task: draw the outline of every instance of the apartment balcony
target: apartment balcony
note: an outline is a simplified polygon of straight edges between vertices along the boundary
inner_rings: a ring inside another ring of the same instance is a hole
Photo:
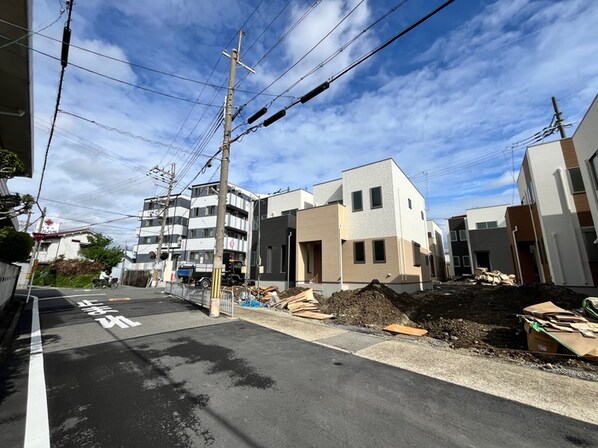
[[[236,217],[231,215],[226,215],[225,223],[225,227],[226,227],[246,232],[248,231],[248,220],[240,217]]]
[[[240,240],[235,238],[225,237],[224,242],[224,250],[226,251],[247,252],[247,240]]]

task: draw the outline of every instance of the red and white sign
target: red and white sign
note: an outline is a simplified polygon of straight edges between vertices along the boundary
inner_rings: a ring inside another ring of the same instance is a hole
[[[44,233],[34,233],[36,232],[32,233],[33,238],[38,242],[43,240],[46,236],[46,234]]]
[[[43,222],[41,230],[41,233],[55,233],[59,232],[60,224],[50,218],[46,218]]]

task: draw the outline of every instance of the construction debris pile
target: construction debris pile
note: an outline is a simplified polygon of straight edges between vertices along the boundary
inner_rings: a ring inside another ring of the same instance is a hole
[[[598,324],[590,321],[577,312],[566,310],[549,301],[523,308],[523,315],[519,316],[524,323],[529,350],[541,353],[560,354],[573,354],[579,357],[598,359]],[[592,300],[584,299],[584,308],[591,305],[594,300],[598,303],[598,299]]]
[[[282,299],[270,305],[272,308],[281,309],[281,310],[286,309],[294,316],[320,320],[330,319],[334,317],[332,314],[327,314],[319,313],[318,301],[314,296],[313,289],[306,289],[298,294]]]
[[[485,268],[476,268],[474,278],[477,283],[484,285],[488,285],[495,286],[499,285],[514,286],[515,284],[516,276],[513,274],[508,275],[501,272],[497,270],[489,271]]]

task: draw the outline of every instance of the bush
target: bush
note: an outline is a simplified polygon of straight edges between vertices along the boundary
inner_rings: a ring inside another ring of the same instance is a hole
[[[33,284],[40,286],[47,286],[71,288],[84,288],[91,287],[93,278],[97,278],[103,267],[101,263],[85,260],[71,260],[57,259],[49,265],[41,266],[36,273]]]

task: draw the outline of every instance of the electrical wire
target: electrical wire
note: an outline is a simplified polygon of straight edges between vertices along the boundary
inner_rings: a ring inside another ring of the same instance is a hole
[[[56,98],[54,111],[50,131],[44,156],[44,160],[42,168],[38,190],[36,195],[35,202],[38,203],[42,188],[48,161],[49,152],[53,136],[61,98],[65,71],[67,65],[66,61],[61,61],[61,66],[58,89]],[[70,27],[73,4],[72,1],[67,4],[69,5],[67,21],[64,29],[70,32]],[[21,43],[17,43],[18,45],[22,45]]]
[[[339,79],[377,53],[382,50],[401,37],[405,35],[435,15],[454,2],[456,0],[448,0],[407,27],[386,41],[331,77],[327,81],[308,93],[302,97],[292,102],[275,114],[259,123],[247,129],[243,132],[232,139],[231,142],[239,141],[243,136],[256,131],[270,121],[269,125],[275,121],[271,121],[271,117],[279,119],[286,115],[286,111],[298,104],[306,102],[315,96],[328,88],[330,84]]]
[[[46,198],[39,198],[45,201],[65,205],[76,206],[74,207],[90,210],[108,214],[112,214],[117,215],[128,217],[137,217],[137,215],[133,215],[120,213],[115,212],[111,210],[107,210],[99,209],[78,204],[72,203]]]
[[[220,90],[226,89],[225,86],[214,84],[167,72],[154,68],[135,63],[115,57],[80,46],[72,43],[68,46],[94,55],[133,67],[170,77],[184,81],[207,86]],[[59,17],[56,21],[44,28],[37,31],[31,31],[30,34],[38,35],[52,41],[61,42],[59,39],[40,33],[44,30],[58,21]],[[0,18],[0,22],[13,26],[20,29],[26,30],[26,28]],[[240,92],[251,94],[256,94],[256,92],[240,89],[236,89]],[[25,35],[15,41],[5,45],[7,46],[26,37]],[[276,94],[264,94],[270,96],[276,96]],[[4,47],[0,45],[0,49]]]
[[[38,34],[52,26],[59,21],[62,17],[65,11],[64,7],[61,7],[59,16],[54,20],[52,22],[36,31],[30,30],[26,27],[22,27],[2,19],[0,19],[0,22],[8,24],[16,27],[22,30],[28,31],[27,33],[20,37],[10,42],[0,46],[0,50],[4,48],[19,42],[24,39],[28,38],[34,34]],[[60,42],[57,38],[56,40]]]

